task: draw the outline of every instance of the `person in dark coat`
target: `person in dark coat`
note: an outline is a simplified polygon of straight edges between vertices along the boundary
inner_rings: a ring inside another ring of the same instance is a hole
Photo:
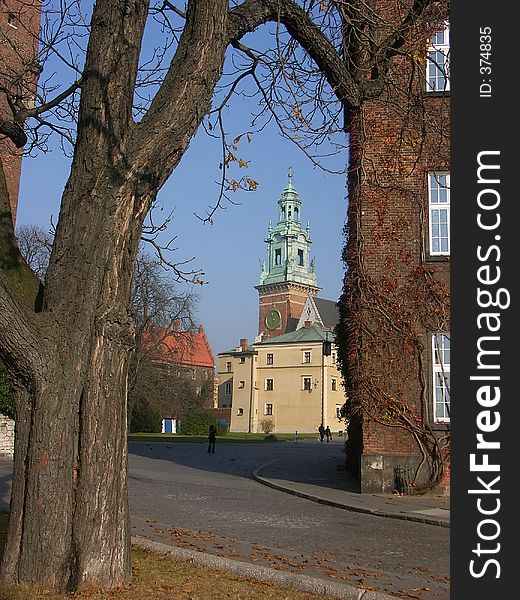
[[[209,441],[208,445],[208,449],[207,452],[210,453],[214,453],[215,451],[215,446],[217,430],[216,426],[212,424],[209,428],[208,441]]]
[[[332,438],[332,434],[329,426],[327,426],[325,430],[325,435],[328,443]]]
[[[325,429],[323,423],[321,423],[318,429],[320,438],[320,442],[323,442],[325,434]]]

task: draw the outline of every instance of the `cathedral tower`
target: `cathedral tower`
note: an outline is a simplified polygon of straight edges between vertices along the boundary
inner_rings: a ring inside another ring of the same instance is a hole
[[[319,290],[313,261],[310,257],[311,240],[309,223],[304,229],[301,225],[301,201],[292,181],[292,169],[289,168],[288,182],[278,202],[278,218],[275,227],[269,222],[267,239],[265,240],[268,246],[268,261],[263,261],[259,285],[255,286],[259,293],[259,334],[265,340],[295,330],[297,324],[308,296],[316,296]]]

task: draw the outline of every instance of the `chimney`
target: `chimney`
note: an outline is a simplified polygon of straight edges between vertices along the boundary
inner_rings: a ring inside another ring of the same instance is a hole
[[[307,321],[304,322],[304,326],[306,329],[310,329],[312,326],[312,321],[305,320]]]
[[[248,340],[249,339],[244,338],[240,339],[240,347],[242,351],[246,351],[248,346]]]

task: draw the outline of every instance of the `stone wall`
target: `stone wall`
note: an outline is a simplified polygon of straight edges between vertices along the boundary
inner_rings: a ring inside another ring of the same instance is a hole
[[[8,456],[12,457],[14,453],[14,421],[5,416],[0,414],[0,456]]]

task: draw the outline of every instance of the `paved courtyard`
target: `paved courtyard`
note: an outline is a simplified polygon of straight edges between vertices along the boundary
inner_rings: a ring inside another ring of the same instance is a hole
[[[267,487],[251,479],[251,474],[261,466],[276,460],[293,461],[296,474],[308,471],[316,474],[316,464],[343,463],[343,444],[339,441],[330,444],[314,442],[263,444],[217,444],[216,454],[208,454],[204,444],[160,444],[130,443],[130,496],[133,533],[146,536],[161,542],[309,575],[345,582],[366,589],[375,589],[410,598],[449,598],[449,528],[373,516],[326,506]],[[324,472],[315,477],[317,486],[337,486],[341,476],[332,481]]]

